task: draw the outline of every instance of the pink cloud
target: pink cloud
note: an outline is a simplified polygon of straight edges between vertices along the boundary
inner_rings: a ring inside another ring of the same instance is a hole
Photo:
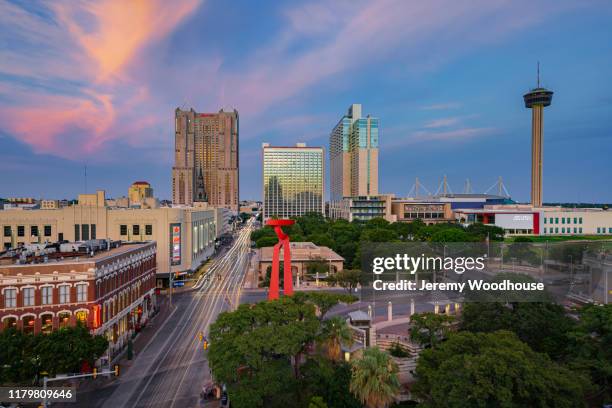
[[[400,0],[385,0],[374,2],[316,2],[297,7],[292,4],[281,15],[287,18],[276,39],[245,55],[238,69],[222,72],[223,58],[214,52],[206,59],[192,61],[177,72],[175,67],[165,67],[161,53],[153,47],[169,35],[196,10],[201,1],[170,2],[161,0],[135,1],[102,0],[98,2],[62,1],[50,3],[57,21],[50,22],[10,4],[0,3],[0,24],[32,44],[42,44],[41,54],[13,49],[0,51],[0,70],[45,81],[62,80],[77,83],[69,97],[22,88],[10,97],[19,102],[0,112],[2,130],[15,135],[41,152],[49,152],[65,157],[98,152],[112,141],[120,139],[133,146],[146,146],[151,143],[150,136],[167,130],[171,135],[171,110],[178,105],[210,108],[220,106],[237,107],[242,115],[255,122],[271,109],[290,100],[298,105],[303,104],[306,91],[366,65],[397,63],[399,53],[406,70],[424,66],[431,70],[464,50],[498,41],[563,9],[555,2],[545,2],[525,13],[524,8],[531,3],[522,0],[495,2],[479,0],[470,3],[445,1],[411,2]],[[27,123],[31,117],[45,117],[41,123]],[[297,126],[308,126],[308,119],[296,119]],[[80,133],[83,139],[76,143],[72,134]],[[270,129],[283,125],[268,120]],[[192,81],[197,76],[206,77],[207,81]],[[169,135],[154,140],[161,144]],[[253,131],[242,133],[246,138]]]
[[[106,142],[119,138],[129,141],[137,140],[137,135],[163,120],[145,107],[152,102],[147,83],[143,83],[129,69],[143,50],[168,35],[200,5],[200,0],[189,0],[178,3],[156,0],[152,1],[136,0],[128,2],[117,0],[105,0],[93,3],[69,1],[49,3],[56,21],[47,20],[13,5],[0,2],[0,23],[22,41],[36,46],[37,52],[21,52],[17,50],[3,50],[0,56],[0,71],[37,80],[45,85],[64,80],[74,85],[70,96],[11,84],[2,84],[0,91],[9,95],[14,102],[0,111],[1,128],[31,146],[35,151],[49,153],[72,159],[77,153],[88,155],[98,152]]]

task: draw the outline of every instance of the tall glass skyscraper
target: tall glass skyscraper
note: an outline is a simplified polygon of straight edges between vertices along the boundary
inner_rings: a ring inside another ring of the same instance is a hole
[[[285,218],[297,217],[310,212],[324,213],[324,149],[320,147],[306,147],[304,143],[299,143],[294,147],[273,147],[265,142],[262,146],[263,154],[263,218],[267,219],[272,217]]]
[[[374,196],[378,195],[378,171],[379,119],[369,116],[361,118],[361,104],[353,104],[330,133],[330,198],[332,202],[341,200],[343,197]]]

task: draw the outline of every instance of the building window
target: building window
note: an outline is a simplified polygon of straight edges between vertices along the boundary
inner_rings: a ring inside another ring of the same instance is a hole
[[[74,228],[75,241],[80,241],[80,225],[75,223]]]
[[[565,218],[563,217],[561,218],[562,224],[565,224]]]
[[[82,224],[81,229],[82,227],[82,238],[84,241],[89,240],[89,224]]]
[[[12,235],[11,226],[4,226],[4,237],[11,237]]]
[[[23,305],[26,306],[34,306],[35,303],[34,298],[34,288],[25,288],[22,290],[23,298]]]
[[[608,233],[611,234],[612,234],[612,228],[608,228]]]
[[[30,226],[30,235],[38,237],[39,235],[39,233],[38,226],[32,225],[34,226]]]
[[[544,218],[544,224],[548,223],[547,222],[547,218],[545,216]]]
[[[96,239],[96,224],[91,224],[91,239]]]
[[[557,227],[555,227],[555,233],[558,233],[559,232],[559,228]]]
[[[577,224],[577,219],[575,216],[573,220],[574,224]]]
[[[16,289],[5,289],[4,293],[5,301],[5,308],[15,308],[16,306]]]
[[[582,233],[582,227],[579,227],[579,233]]]
[[[145,235],[153,235],[153,228],[151,224],[146,224],[145,227]]]
[[[127,225],[120,225],[120,235],[123,236],[127,235]]]
[[[21,226],[17,226],[17,236],[22,237],[26,236],[25,235],[25,228],[22,224]]]
[[[574,226],[573,231],[574,234],[577,233],[577,228],[575,227]]]
[[[545,235],[547,231],[546,228],[546,227],[544,227],[543,232]]]
[[[581,216],[579,219],[579,224],[582,224],[583,223],[583,219]]]
[[[134,235],[140,235],[140,226],[138,225],[133,225],[132,228],[133,232],[131,233]]]
[[[41,292],[42,304],[45,305],[49,305],[53,303],[53,287],[49,286],[45,286],[41,288]]]
[[[51,225],[45,225],[44,228],[44,236],[46,237],[50,237],[52,234],[52,229]]]
[[[59,327],[62,328],[68,327],[70,323],[70,313],[66,312],[64,312],[58,314],[58,319]]]
[[[77,287],[77,302],[86,302],[87,300],[87,285],[85,284],[78,284]]]
[[[67,285],[62,285],[58,287],[59,291],[59,303],[61,304],[70,303],[69,288],[71,288]]]
[[[559,223],[559,219],[557,216],[555,219],[555,224],[558,224]]]
[[[44,334],[49,334],[52,332],[53,326],[53,316],[50,314],[43,314],[41,317],[41,332]]]
[[[565,233],[565,228],[563,227],[561,231],[563,233]]]

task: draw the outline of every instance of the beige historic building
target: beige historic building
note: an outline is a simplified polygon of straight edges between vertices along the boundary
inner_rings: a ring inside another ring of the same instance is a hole
[[[149,183],[145,181],[136,181],[129,187],[128,192],[129,205],[140,205],[144,204],[146,199],[152,199],[154,196],[153,189]]]
[[[318,246],[311,242],[290,242],[292,266],[292,272],[297,287],[302,282],[309,280],[315,280],[317,276],[312,276],[308,271],[309,264],[318,263],[323,263],[327,265],[326,272],[322,272],[319,277],[322,278],[326,276],[343,270],[344,258],[329,248],[322,246]],[[258,262],[259,280],[263,281],[266,276],[268,267],[272,267],[273,247],[265,247],[258,250]]]
[[[126,241],[157,241],[157,273],[159,279],[167,279],[169,269],[174,273],[187,273],[196,269],[213,254],[217,235],[216,220],[223,220],[223,214],[219,214],[219,209],[186,207],[163,207],[151,209],[129,208],[114,208],[105,206],[105,191],[99,191],[94,194],[79,195],[79,204],[58,209],[42,210],[8,210],[0,211],[1,248],[17,247],[27,243],[55,242],[64,240],[71,241],[83,241],[91,239],[106,239]]]
[[[215,207],[223,207],[237,211],[239,204],[239,116],[237,111],[227,112],[221,110],[217,113],[197,113],[192,109],[186,111],[176,108],[175,113],[175,158],[172,176],[173,204],[191,205],[195,202],[206,202]]]

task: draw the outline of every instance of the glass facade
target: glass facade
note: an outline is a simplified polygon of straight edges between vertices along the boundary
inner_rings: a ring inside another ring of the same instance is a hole
[[[264,218],[276,217],[281,218],[288,218],[300,216],[310,212],[324,213],[323,195],[324,191],[324,153],[323,148],[311,147],[263,147],[263,156]]]
[[[362,108],[360,104],[352,104],[346,113],[332,130],[329,140],[330,168],[330,200],[333,202],[340,201],[343,197],[370,196],[378,194],[378,171],[379,119],[372,116],[362,117],[361,112]]]

